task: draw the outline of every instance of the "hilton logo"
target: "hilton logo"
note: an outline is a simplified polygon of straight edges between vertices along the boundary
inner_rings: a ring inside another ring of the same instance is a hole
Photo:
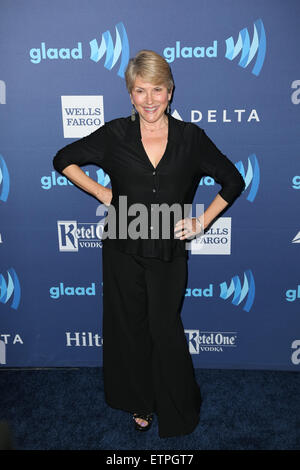
[[[94,334],[91,332],[76,332],[72,333],[70,332],[66,332],[66,346],[71,347],[90,347],[94,346],[99,347],[103,345],[103,339],[100,335],[96,334]]]

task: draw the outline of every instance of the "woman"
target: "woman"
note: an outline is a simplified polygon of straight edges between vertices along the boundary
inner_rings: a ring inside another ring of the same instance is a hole
[[[232,162],[218,150],[202,129],[194,124],[176,120],[168,113],[174,85],[169,65],[161,56],[152,51],[142,50],[129,62],[126,72],[126,84],[133,107],[131,116],[110,121],[88,136],[70,144],[59,151],[53,160],[54,168],[78,186],[93,195],[115,213],[116,236],[104,232],[102,248],[103,282],[103,371],[105,398],[108,405],[132,413],[136,430],[150,430],[154,411],[157,415],[159,436],[168,437],[192,433],[198,423],[201,401],[200,389],[195,379],[193,365],[180,315],[187,282],[187,268],[188,252],[184,241],[201,233],[245,188],[244,180]],[[200,180],[205,175],[211,176],[223,187],[200,218],[169,216],[170,237],[162,236],[161,227],[151,217],[158,205],[191,205]],[[120,230],[120,216],[127,216],[120,198],[125,198],[129,208],[138,203],[147,209],[149,217],[142,221],[143,236],[133,236],[128,221],[132,222],[132,212],[128,211],[126,237]],[[92,162],[101,167],[110,176],[112,189],[104,187],[87,176],[79,167]]]

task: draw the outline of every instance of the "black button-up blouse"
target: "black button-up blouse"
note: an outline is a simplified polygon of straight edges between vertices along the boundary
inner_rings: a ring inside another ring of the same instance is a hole
[[[133,123],[130,117],[115,119],[105,124],[89,135],[74,142],[59,150],[53,160],[53,167],[60,173],[70,164],[84,165],[94,164],[102,168],[110,177],[113,197],[111,205],[115,208],[118,221],[119,196],[127,196],[127,209],[133,203],[143,203],[151,213],[152,206],[166,203],[171,207],[174,203],[191,206],[200,180],[204,176],[210,176],[222,187],[219,193],[222,198],[231,204],[245,188],[245,181],[235,166],[226,156],[222,154],[202,129],[195,124],[178,120],[168,114],[168,140],[165,152],[156,168],[151,163],[142,144],[139,117],[138,113]],[[148,238],[121,238],[117,226],[116,237],[103,237],[103,243],[112,248],[128,253],[170,261],[176,256],[188,256],[186,245],[187,240],[181,240],[174,235],[174,226],[178,219],[170,219],[170,237],[167,239],[160,234],[158,238],[151,238],[151,217],[149,216]],[[128,224],[138,215],[134,217],[127,216]],[[108,220],[111,215],[108,207]]]

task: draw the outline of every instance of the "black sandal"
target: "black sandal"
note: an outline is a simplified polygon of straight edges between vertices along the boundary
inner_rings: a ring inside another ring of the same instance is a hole
[[[133,416],[133,418],[135,422],[135,429],[141,431],[148,431],[152,425],[153,415],[152,413],[148,414],[138,413],[134,413]],[[141,426],[138,422],[137,424],[136,418],[142,419],[147,421],[148,423],[147,425],[143,426]]]

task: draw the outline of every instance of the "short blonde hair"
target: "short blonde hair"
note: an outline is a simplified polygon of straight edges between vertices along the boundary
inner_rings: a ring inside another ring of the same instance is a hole
[[[128,92],[131,93],[133,87],[137,76],[139,76],[143,79],[146,80],[155,85],[165,84],[170,93],[174,87],[174,83],[170,67],[164,58],[152,50],[142,50],[137,53],[135,57],[130,59],[125,72],[125,79]]]

